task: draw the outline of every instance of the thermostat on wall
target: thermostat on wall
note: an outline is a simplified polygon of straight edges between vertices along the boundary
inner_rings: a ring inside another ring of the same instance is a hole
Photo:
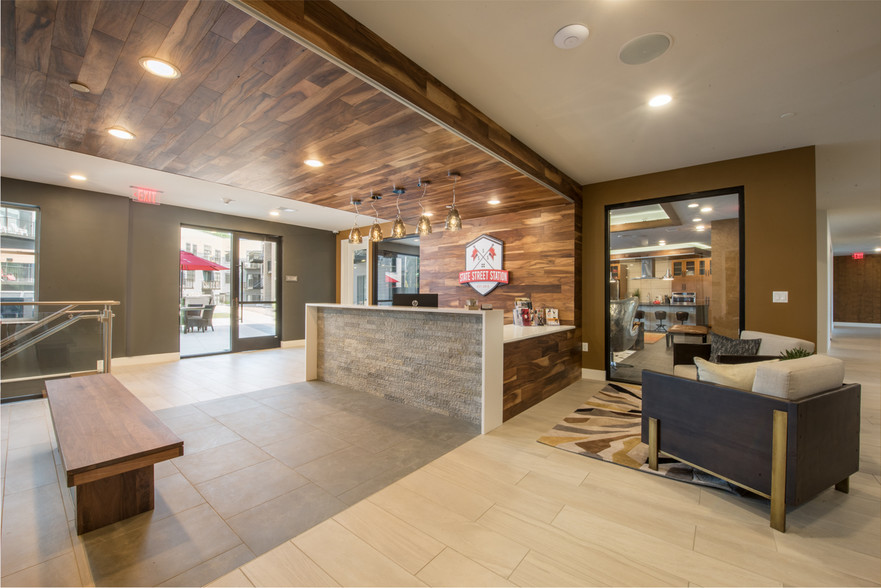
[[[772,303],[788,303],[788,291],[772,291]]]
[[[298,276],[294,275],[286,275],[285,277],[285,281],[290,282],[297,282],[298,280]]]

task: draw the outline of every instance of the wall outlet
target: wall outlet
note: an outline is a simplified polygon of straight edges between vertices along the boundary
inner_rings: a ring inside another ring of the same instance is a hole
[[[582,345],[582,351],[584,352],[588,352],[589,350],[589,345],[587,342],[583,342]]]
[[[290,282],[298,282],[298,276],[296,275],[286,275],[285,277],[285,281]]]
[[[788,291],[772,291],[772,303],[788,303]]]

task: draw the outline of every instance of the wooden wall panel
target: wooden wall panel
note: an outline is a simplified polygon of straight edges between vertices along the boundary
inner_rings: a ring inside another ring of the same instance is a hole
[[[438,293],[441,307],[464,307],[466,299],[475,298],[481,303],[493,304],[494,308],[504,310],[506,325],[513,322],[512,310],[515,298],[530,297],[534,305],[558,308],[562,324],[575,325],[576,266],[575,261],[575,204],[498,215],[470,220],[463,217],[463,229],[457,232],[443,231],[443,218],[434,217],[435,229],[433,233],[420,239],[420,291],[424,293]],[[499,286],[486,296],[482,296],[469,286],[458,284],[458,273],[465,270],[466,244],[483,234],[487,234],[504,241],[503,268],[510,272],[510,284]]]
[[[508,419],[549,397],[581,378],[580,342],[574,329],[545,336],[517,341],[504,345],[503,421]]]
[[[855,260],[848,256],[835,256],[833,260],[833,320],[837,322],[881,323],[881,255],[867,255],[861,260]]]

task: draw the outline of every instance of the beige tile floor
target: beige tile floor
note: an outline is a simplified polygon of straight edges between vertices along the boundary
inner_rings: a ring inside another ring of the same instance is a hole
[[[847,380],[862,383],[861,470],[852,477],[848,496],[830,489],[803,506],[789,510],[785,535],[769,528],[767,502],[662,479],[541,445],[534,440],[604,384],[584,379],[486,435],[478,437],[212,583],[216,586],[366,586],[421,585],[444,586],[723,585],[878,586],[881,576],[881,328],[837,328],[830,354],[846,360]]]
[[[244,540],[237,541],[218,524],[219,514],[188,492],[181,492],[163,508],[182,511],[186,516],[165,516],[153,527],[140,527],[125,537],[109,536],[89,549],[70,532],[70,500],[54,505],[61,487],[49,483],[47,448],[54,442],[35,402],[1,409],[3,452],[3,585],[89,583],[89,575],[75,576],[84,568],[122,574],[108,555],[118,541],[143,554],[143,583],[155,569],[173,568],[173,583],[198,585],[239,565],[212,585],[534,585],[879,585],[881,578],[881,422],[881,329],[835,329],[832,354],[847,361],[847,380],[863,383],[861,472],[852,477],[849,496],[831,490],[789,512],[786,535],[769,529],[767,503],[661,479],[540,445],[534,440],[604,384],[584,379],[487,435],[477,437],[286,542],[254,559]],[[280,386],[302,378],[302,357],[288,350],[189,360],[177,363],[119,370],[117,375],[156,410]],[[198,430],[243,423],[209,423],[224,416],[224,402],[218,400],[205,412],[188,443],[211,450],[212,436]],[[157,487],[183,488],[180,470],[158,474]],[[6,572],[7,551],[15,558],[39,562],[18,571]],[[264,450],[284,463],[283,441],[272,443],[271,429]],[[208,543],[192,541],[205,528],[214,534]],[[186,570],[181,561],[205,561]],[[308,424],[315,425],[323,415],[312,414]],[[175,423],[173,410],[163,416]]]

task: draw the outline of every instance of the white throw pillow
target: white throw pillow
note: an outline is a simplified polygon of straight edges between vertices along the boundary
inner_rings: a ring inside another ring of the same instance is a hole
[[[844,361],[824,355],[813,355],[808,357],[778,362],[774,365],[761,366],[758,370],[751,391],[767,395],[790,400],[797,400],[820,392],[836,389],[843,384],[845,368]]]
[[[695,357],[694,362],[697,367],[698,380],[744,390],[752,390],[758,366],[773,363],[779,363],[777,359],[758,362],[753,362],[738,364],[722,364],[714,363],[699,357]]]

